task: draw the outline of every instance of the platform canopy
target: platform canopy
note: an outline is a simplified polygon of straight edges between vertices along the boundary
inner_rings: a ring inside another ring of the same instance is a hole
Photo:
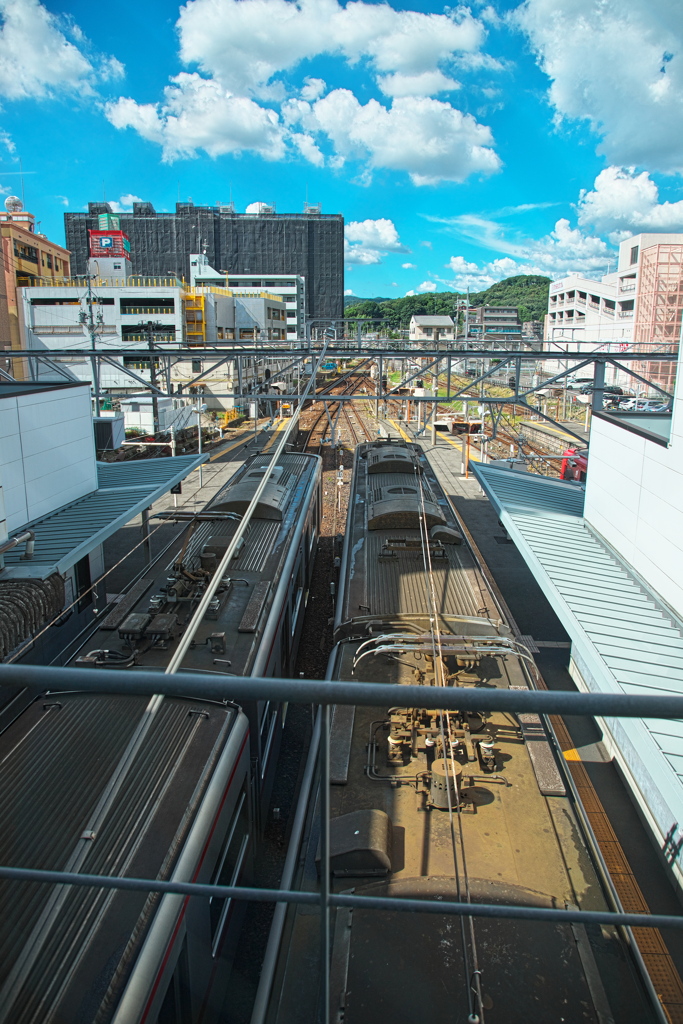
[[[55,572],[64,573],[82,558],[89,554],[137,515],[150,506],[209,457],[204,454],[143,460],[124,463],[98,463],[98,489],[48,515],[27,524],[14,533],[19,535],[29,529],[35,533],[34,557],[29,560],[22,559],[25,549],[24,543],[4,553],[5,569],[2,579],[31,578],[44,579]]]
[[[683,625],[669,608],[583,518],[584,486],[489,464],[472,463],[472,470],[499,515],[499,520],[520,551],[572,641],[572,674],[579,687],[596,692],[639,694],[683,694]],[[663,836],[683,822],[683,721],[609,719],[604,721],[607,740],[634,789],[642,810]]]

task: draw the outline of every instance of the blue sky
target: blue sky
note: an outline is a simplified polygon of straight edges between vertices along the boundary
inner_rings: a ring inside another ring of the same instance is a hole
[[[305,200],[322,203],[324,213],[343,213],[347,226],[347,290],[363,297],[482,287],[517,273],[543,273],[555,278],[573,269],[596,277],[607,271],[619,240],[639,230],[683,231],[683,4],[674,0],[540,0],[448,7],[426,2],[388,4],[315,0],[193,0],[182,6],[161,0],[117,3],[115,11],[81,0],[68,3],[0,0],[0,189],[20,194],[19,158],[23,164],[26,203],[50,238],[63,243],[63,213],[103,197],[125,209],[136,196],[171,211],[178,197],[206,205],[232,198],[239,212],[258,201],[274,202],[279,212],[301,211]]]

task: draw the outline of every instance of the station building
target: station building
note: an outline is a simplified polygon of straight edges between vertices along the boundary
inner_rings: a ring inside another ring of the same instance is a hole
[[[59,384],[0,381],[0,632],[0,661],[21,653],[22,660],[44,665],[93,619],[93,612],[106,595],[96,589],[104,570],[103,542],[140,514],[142,518],[149,507],[183,479],[207,457],[195,455],[124,463],[97,463],[89,385],[76,382]],[[59,626],[48,636],[40,633],[52,621]]]
[[[580,691],[654,695],[683,693],[683,513],[679,496],[683,493],[683,360],[679,353],[678,378],[672,414],[595,412],[592,423],[586,484],[561,481],[492,464],[476,464],[472,467],[509,537],[513,540],[571,639],[570,672]],[[677,720],[599,719],[604,745],[630,787],[634,802],[678,884],[683,884],[683,723]]]
[[[46,353],[39,375],[54,380],[56,363],[49,358],[52,351],[73,349],[73,356],[59,358],[59,366],[65,368],[73,379],[92,382],[93,371],[89,353],[94,335],[97,349],[106,355],[109,348],[114,354],[100,364],[100,393],[116,396],[139,391],[141,382],[151,381],[149,357],[138,353],[150,343],[146,322],[156,324],[152,332],[157,373],[164,372],[164,348],[187,348],[187,359],[174,357],[169,376],[176,390],[191,384],[195,377],[220,360],[220,344],[232,348],[236,339],[249,346],[238,370],[233,359],[227,360],[201,382],[206,391],[250,393],[262,380],[270,364],[254,350],[254,343],[284,343],[285,304],[281,297],[262,292],[235,296],[227,289],[202,288],[188,289],[174,279],[133,278],[117,281],[96,279],[88,283],[66,278],[61,285],[19,288],[20,325],[25,348]],[[216,346],[216,359],[193,358],[191,350]],[[216,399],[216,408],[233,408],[233,400]],[[119,354],[126,347],[136,352],[130,356]]]

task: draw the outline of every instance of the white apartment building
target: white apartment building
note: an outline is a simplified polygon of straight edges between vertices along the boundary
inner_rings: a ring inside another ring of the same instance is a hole
[[[286,337],[289,342],[303,341],[306,336],[305,322],[306,298],[305,277],[296,275],[266,275],[230,274],[227,279],[228,288],[237,296],[253,290],[264,291],[281,297],[285,303],[286,313]]]
[[[276,274],[226,274],[211,267],[205,254],[190,254],[191,282],[192,287],[227,287],[237,296],[247,296],[264,292],[279,296],[284,300],[286,309],[286,340],[293,342],[304,339],[306,335],[305,328],[305,277],[298,275]]]
[[[163,357],[164,348],[188,347],[188,359],[171,362],[170,382],[174,388],[192,387],[194,378],[220,359],[220,351],[212,361],[192,358],[190,349],[212,347],[236,341],[245,342],[245,355],[238,367],[233,359],[210,371],[196,386],[205,394],[208,407],[229,409],[239,402],[217,396],[234,392],[247,395],[264,383],[267,368],[278,374],[279,361],[267,361],[253,350],[259,342],[286,342],[286,306],[281,297],[265,292],[234,295],[229,289],[198,286],[189,290],[173,278],[166,279],[130,277],[117,283],[111,280],[85,283],[71,279],[62,286],[18,288],[20,324],[26,348],[44,351],[47,358],[56,350],[73,350],[73,357],[59,357],[59,364],[66,367],[72,379],[93,382],[92,363],[87,353],[92,347],[92,334],[98,351],[139,350],[137,355],[114,354],[100,364],[99,393],[117,396],[139,392],[141,383],[151,380],[149,357],[138,355],[149,344],[146,322],[154,322],[153,341],[160,354],[155,360],[156,373],[166,381],[167,364]],[[47,364],[38,364],[38,377],[54,379],[54,369]]]
[[[635,344],[640,351],[657,351],[678,344],[683,306],[683,233],[642,233],[628,238],[620,243],[617,269],[597,280],[573,273],[551,284],[545,327],[545,344],[550,351],[579,353],[597,349],[617,356]],[[638,372],[667,386],[672,365],[654,362],[633,367]],[[634,379],[623,373],[613,374],[608,370],[607,379],[629,387]],[[565,364],[546,365],[548,372],[558,372]]]

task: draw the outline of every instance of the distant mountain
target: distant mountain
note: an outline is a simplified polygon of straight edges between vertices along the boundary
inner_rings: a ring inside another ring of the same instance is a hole
[[[466,297],[464,294],[451,291],[430,293],[394,299],[375,298],[365,299],[352,296],[345,296],[345,315],[388,319],[392,328],[406,327],[412,315],[454,315],[457,301]],[[517,275],[503,280],[480,292],[469,294],[470,306],[490,305],[495,306],[508,305],[517,307],[521,321],[537,320],[542,321],[547,312],[550,278],[537,275]]]

